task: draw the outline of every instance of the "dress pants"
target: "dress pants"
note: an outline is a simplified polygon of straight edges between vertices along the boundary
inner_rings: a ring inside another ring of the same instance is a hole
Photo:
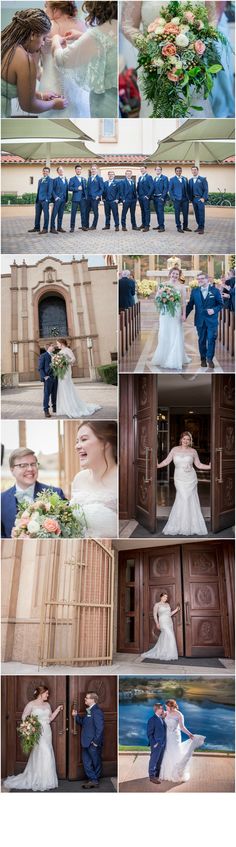
[[[177,229],[181,229],[181,223],[180,214],[182,211],[183,219],[183,230],[187,229],[188,225],[188,219],[189,203],[188,199],[180,200],[175,199],[174,202],[175,216],[175,220]]]
[[[201,203],[201,200],[197,198],[193,198],[193,204],[196,221],[199,228],[204,230],[205,224],[205,201]]]
[[[104,201],[105,215],[105,226],[109,228],[111,228],[110,227],[111,211],[113,216],[115,227],[119,227],[118,203],[114,201],[110,201],[106,200]]]
[[[121,223],[122,227],[126,227],[126,218],[128,210],[130,210],[131,224],[133,229],[137,227],[135,214],[136,208],[136,199],[129,201],[124,201],[122,205]]]
[[[49,406],[50,396],[53,409],[56,410],[56,400],[57,394],[58,380],[53,375],[49,375],[49,377],[44,380],[44,389],[43,406],[44,412],[48,412]]]
[[[81,198],[81,200],[80,201],[76,201],[72,200],[71,213],[70,224],[70,228],[73,232],[75,228],[76,215],[79,208],[80,211],[81,219],[81,223],[82,227],[86,227],[86,223],[87,223],[86,219],[87,213],[87,203],[86,198]]]
[[[159,227],[164,228],[165,224],[164,217],[164,202],[161,198],[153,196],[154,205],[157,217],[157,222]]]
[[[201,358],[203,359],[212,360],[215,354],[215,346],[217,338],[218,330],[218,325],[211,326],[207,325],[204,320],[204,323],[199,327],[197,326],[199,349]]]
[[[50,228],[53,230],[56,228],[56,217],[57,219],[57,229],[61,229],[62,227],[62,221],[66,203],[65,199],[58,198],[54,203],[51,218]]]
[[[97,782],[101,776],[102,768],[101,752],[101,748],[90,744],[90,746],[85,748],[84,746],[82,749],[82,759],[85,772],[88,779],[92,781]]]
[[[40,231],[40,225],[41,215],[43,211],[44,219],[43,228],[48,231],[49,223],[49,202],[46,200],[40,200],[36,202],[35,207],[35,229],[39,231]]]
[[[141,197],[139,199],[141,211],[142,225],[145,228],[150,226],[150,200],[149,198]]]
[[[149,777],[159,777],[160,768],[166,745],[165,742],[159,742],[155,748],[154,744],[151,748],[151,753],[149,763]]]
[[[89,217],[91,210],[93,213],[94,217],[92,227],[95,228],[97,227],[98,219],[98,211],[99,199],[97,199],[89,197],[87,200],[87,225],[89,228]]]

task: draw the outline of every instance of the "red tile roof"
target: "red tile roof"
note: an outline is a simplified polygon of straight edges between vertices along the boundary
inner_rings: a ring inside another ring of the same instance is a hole
[[[85,165],[91,163],[108,165],[106,164],[112,164],[116,165],[121,164],[130,164],[137,165],[148,161],[148,156],[141,154],[131,154],[127,155],[123,154],[119,154],[97,155],[95,158],[91,152],[91,156],[87,157],[61,158],[52,158],[50,163],[57,164],[63,163],[66,164],[73,164],[77,162]],[[30,159],[26,161],[19,156],[3,153],[2,152],[1,159],[2,164],[28,164],[33,165],[45,163],[45,159]],[[235,162],[235,157],[229,157],[222,163],[229,164]],[[176,162],[171,159],[162,164],[173,164]],[[191,160],[185,160],[184,165],[193,161]],[[155,162],[150,160],[150,164],[155,164]],[[203,160],[200,164],[205,164]]]

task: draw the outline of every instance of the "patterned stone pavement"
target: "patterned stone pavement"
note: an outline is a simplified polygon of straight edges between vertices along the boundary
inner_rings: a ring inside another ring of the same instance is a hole
[[[4,206],[2,222],[2,252],[11,254],[52,253],[57,254],[78,253],[99,253],[103,254],[112,253],[145,255],[154,253],[180,255],[201,253],[206,254],[234,253],[234,219],[224,217],[220,209],[217,217],[207,217],[207,222],[205,235],[199,237],[194,231],[196,225],[192,215],[189,222],[192,232],[182,234],[177,232],[175,226],[174,215],[166,215],[166,231],[160,234],[151,230],[147,233],[132,231],[127,218],[127,224],[129,228],[127,232],[101,231],[104,224],[104,208],[100,206],[98,230],[83,232],[79,230],[73,234],[69,234],[69,214],[64,215],[63,222],[63,227],[67,230],[66,234],[53,235],[49,233],[45,235],[27,234],[34,222],[34,210],[32,206],[32,214],[25,217],[17,216],[4,217]],[[156,225],[156,217],[152,215],[151,227]],[[137,213],[137,223],[140,224],[140,209]]]
[[[42,407],[42,383],[14,388],[8,388],[3,390],[2,395],[2,418],[13,419],[44,419],[44,415]],[[93,419],[117,419],[117,390],[115,386],[111,386],[100,382],[95,383],[74,381],[79,397],[83,402],[101,405],[102,408],[93,415]],[[57,415],[52,415],[55,420]]]
[[[178,784],[165,781],[158,785],[150,782],[147,776],[148,770],[149,755],[144,753],[142,754],[132,753],[134,754],[120,754],[119,759],[119,791],[131,793],[141,792],[160,793],[183,793],[202,792],[206,793],[213,792],[234,792],[234,757],[230,757],[222,755],[209,755],[205,753],[194,754],[191,763],[191,776],[188,782]]]

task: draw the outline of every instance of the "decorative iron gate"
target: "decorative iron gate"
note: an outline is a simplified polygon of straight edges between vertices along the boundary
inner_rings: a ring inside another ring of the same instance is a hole
[[[113,635],[114,565],[114,554],[102,541],[91,539],[64,542],[71,551],[64,560],[63,553],[63,542],[55,546],[54,554],[47,575],[44,600],[42,606],[40,630],[39,664],[44,666],[51,665],[78,665],[82,667],[88,665],[110,665],[112,661]]]

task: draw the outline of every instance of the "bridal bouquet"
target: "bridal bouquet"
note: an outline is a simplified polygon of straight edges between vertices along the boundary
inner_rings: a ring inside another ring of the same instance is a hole
[[[160,284],[157,295],[155,299],[157,309],[162,314],[169,313],[173,318],[176,312],[181,305],[181,296],[180,292],[174,289],[171,285],[165,284]]]
[[[12,532],[12,537],[17,538],[68,538],[83,537],[87,528],[85,516],[82,508],[79,503],[75,515],[71,507],[66,500],[62,500],[56,492],[48,489],[38,494],[34,502],[30,503],[23,501],[19,504],[18,512]]]
[[[24,754],[29,754],[33,749],[39,742],[41,733],[41,725],[37,717],[32,715],[33,716],[28,716],[22,721],[17,729],[20,738],[22,750]]]
[[[170,2],[161,8],[160,15],[149,25],[146,33],[137,35],[135,42],[138,52],[138,64],[143,70],[143,90],[145,97],[152,106],[152,117],[158,118],[187,117],[191,108],[202,112],[202,107],[193,104],[193,96],[200,95],[207,99],[212,89],[215,75],[224,68],[220,62],[220,52],[217,42],[228,43],[226,38],[213,26],[209,22],[207,9],[203,3],[179,2]]]
[[[70,363],[68,359],[65,355],[60,353],[57,353],[52,356],[52,368],[54,376],[58,378],[59,379],[63,379],[68,369],[69,369]]]

